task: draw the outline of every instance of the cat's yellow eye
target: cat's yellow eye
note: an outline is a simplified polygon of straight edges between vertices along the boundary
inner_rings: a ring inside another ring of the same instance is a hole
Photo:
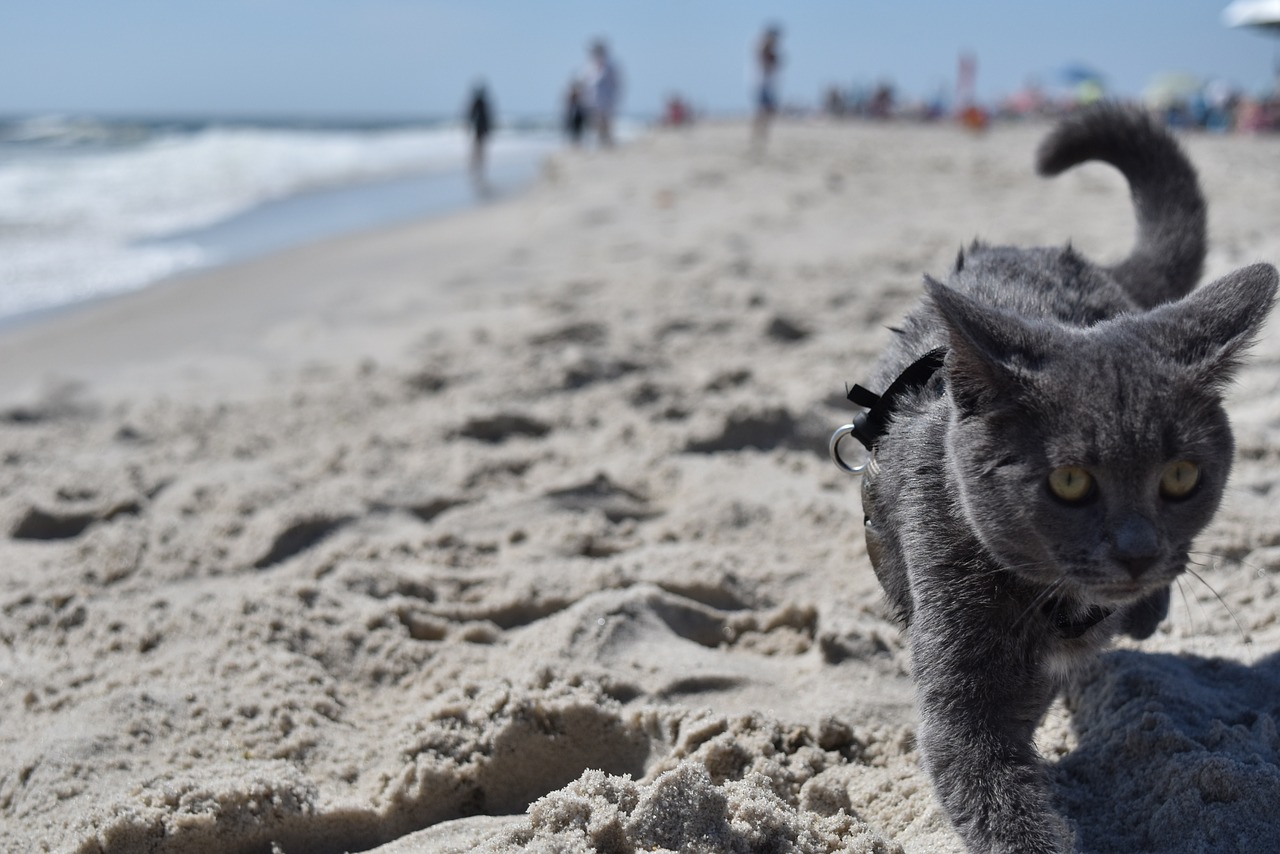
[[[1063,466],[1053,469],[1050,473],[1048,482],[1052,493],[1060,499],[1069,503],[1079,503],[1089,498],[1093,494],[1094,481],[1092,476],[1084,469],[1078,466]]]
[[[1199,469],[1195,463],[1185,460],[1176,460],[1166,465],[1162,473],[1160,483],[1160,492],[1165,498],[1176,499],[1187,497],[1195,489],[1199,479]]]

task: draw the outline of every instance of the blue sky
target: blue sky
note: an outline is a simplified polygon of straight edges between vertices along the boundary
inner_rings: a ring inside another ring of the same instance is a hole
[[[1033,75],[1051,85],[1055,70],[1070,62],[1086,63],[1107,74],[1115,92],[1136,96],[1154,73],[1173,70],[1226,79],[1253,91],[1270,85],[1280,50],[1280,38],[1223,27],[1220,16],[1226,0],[954,0],[926,3],[907,0],[803,0],[792,3],[725,0],[5,0],[0,15],[0,113],[83,111],[112,113],[410,115],[454,114],[474,78],[487,78],[503,115],[554,114],[567,80],[583,63],[587,41],[600,34],[608,39],[625,73],[628,113],[656,112],[667,93],[679,91],[703,109],[726,112],[746,110],[749,47],[766,21],[784,26],[784,95],[787,101],[814,103],[827,85],[892,79],[904,93],[920,96],[953,85],[957,56],[964,49],[978,56],[978,93],[984,100],[1009,93]]]

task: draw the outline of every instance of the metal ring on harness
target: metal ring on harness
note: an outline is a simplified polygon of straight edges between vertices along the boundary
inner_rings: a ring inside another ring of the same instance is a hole
[[[839,452],[839,445],[842,439],[854,433],[856,428],[854,424],[850,423],[837,428],[833,433],[829,442],[829,452],[832,460],[838,468],[849,474],[860,475],[866,470],[870,456],[857,466],[851,465],[842,458]]]
[[[915,390],[924,388],[936,372],[944,365],[947,349],[941,346],[927,353],[908,366],[890,385],[882,396],[856,384],[847,392],[847,399],[866,410],[849,423],[840,427],[832,434],[829,444],[829,453],[836,466],[843,471],[857,475],[866,471],[880,437],[887,428],[889,418],[897,407],[900,398]],[[868,459],[858,466],[850,465],[840,456],[838,448],[840,441],[847,435],[853,435],[868,451]]]

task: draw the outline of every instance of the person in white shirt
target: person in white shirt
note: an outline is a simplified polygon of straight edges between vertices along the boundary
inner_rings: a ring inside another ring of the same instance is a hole
[[[590,50],[590,60],[584,80],[591,119],[601,146],[608,147],[613,144],[613,120],[621,95],[621,79],[617,68],[609,55],[608,48],[602,39],[592,43]]]

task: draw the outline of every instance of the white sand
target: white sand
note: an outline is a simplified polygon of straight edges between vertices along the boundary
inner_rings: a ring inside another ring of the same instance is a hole
[[[0,850],[29,852],[340,852],[677,851],[952,852],[960,849],[917,766],[908,661],[864,555],[856,483],[825,460],[825,439],[849,414],[843,384],[864,378],[892,323],[967,240],[1074,244],[1103,261],[1123,256],[1133,236],[1132,214],[1122,179],[1101,165],[1042,182],[1029,165],[1042,128],[1001,128],[980,139],[947,127],[781,127],[764,163],[745,157],[745,126],[650,137],[612,155],[561,156],[527,196],[457,217],[329,243],[206,274],[0,336]],[[1114,652],[1048,718],[1039,734],[1060,801],[1087,851],[1280,851],[1280,626],[1275,592],[1280,563],[1280,323],[1271,324],[1231,397],[1239,459],[1226,505],[1199,546],[1201,582],[1184,579],[1170,620],[1149,642]],[[1211,204],[1211,276],[1255,260],[1280,261],[1280,144],[1275,139],[1188,138]]]

